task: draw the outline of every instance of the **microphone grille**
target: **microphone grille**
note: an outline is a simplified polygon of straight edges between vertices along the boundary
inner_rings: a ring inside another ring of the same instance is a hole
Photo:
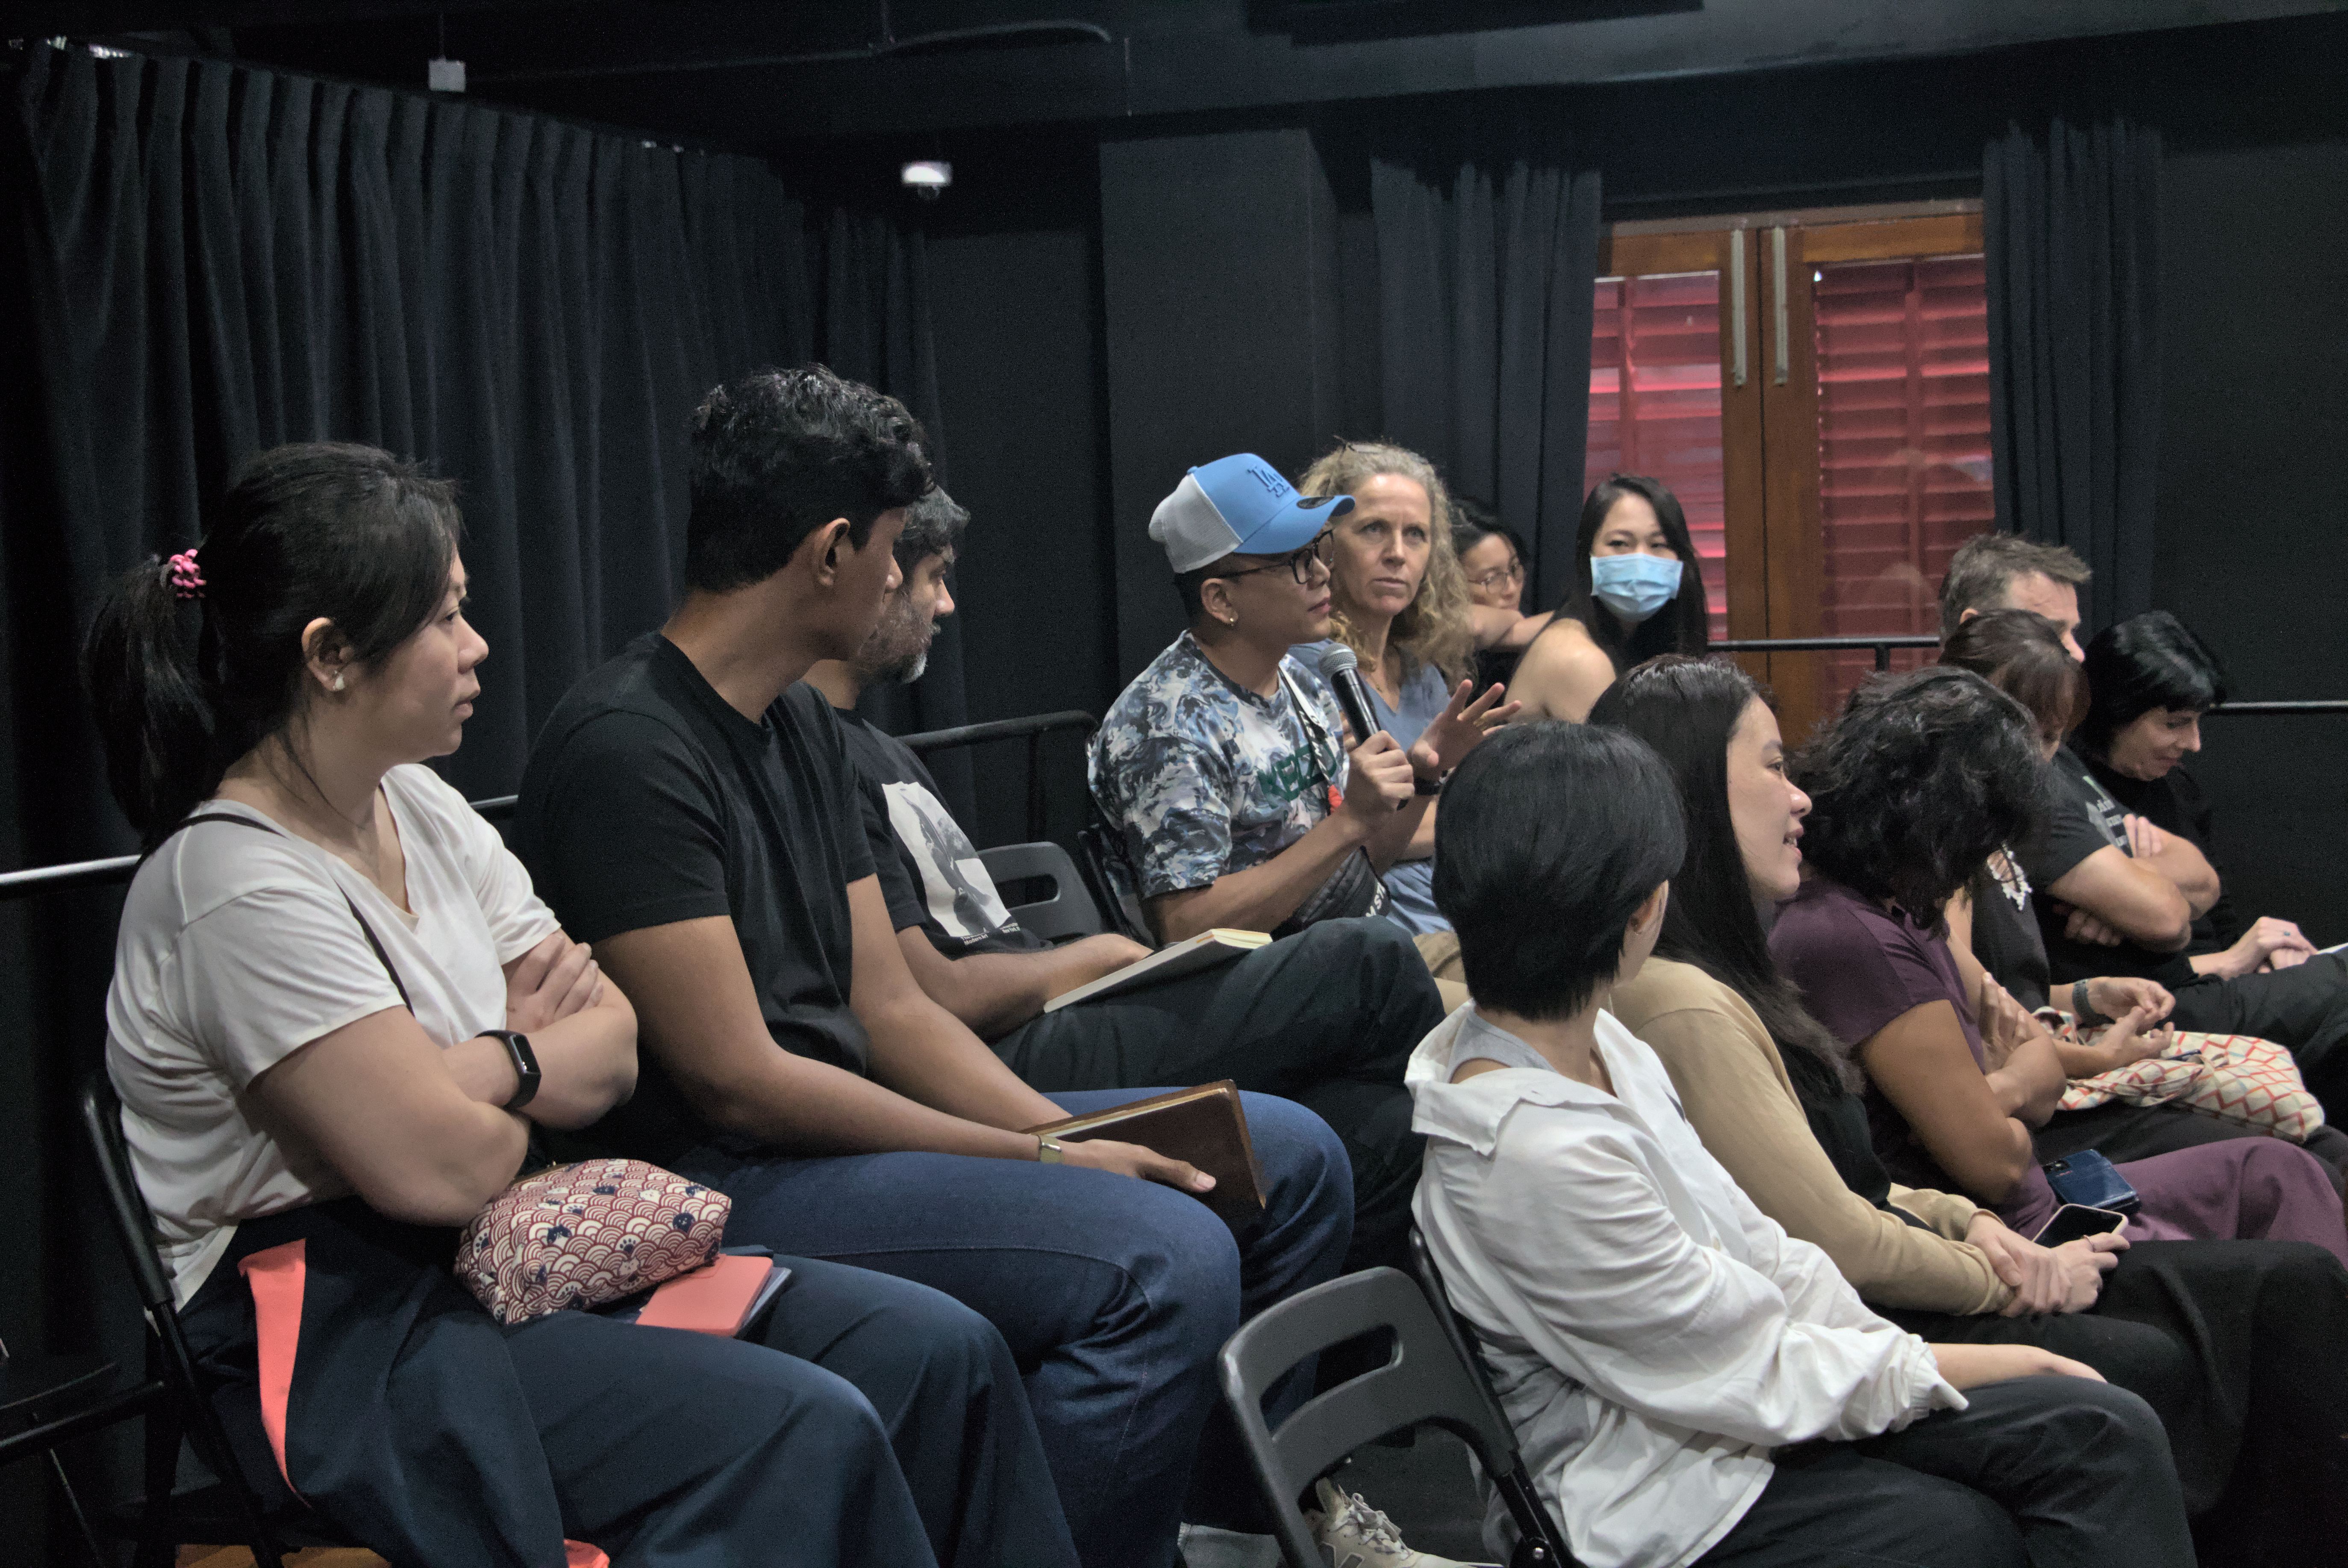
[[[1358,666],[1358,659],[1353,649],[1339,642],[1321,655],[1318,663],[1319,671],[1325,677],[1333,678],[1338,674],[1356,670]]]

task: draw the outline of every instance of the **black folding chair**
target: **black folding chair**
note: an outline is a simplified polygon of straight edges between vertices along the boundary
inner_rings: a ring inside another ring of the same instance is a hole
[[[1138,897],[1123,889],[1130,885],[1130,877],[1119,881],[1113,869],[1123,870],[1123,856],[1109,829],[1097,814],[1078,830],[1078,847],[1083,858],[1083,870],[1097,906],[1115,930],[1152,949],[1158,945]]]
[[[1045,878],[1052,882],[1051,896],[1009,908],[1022,927],[1050,942],[1100,934],[1105,928],[1101,913],[1067,851],[1056,842],[1041,841],[1001,846],[980,851],[980,859],[998,889],[1024,881]]]
[[[149,1380],[165,1393],[148,1411],[143,1447],[144,1497],[117,1511],[116,1518],[137,1540],[136,1568],[165,1568],[180,1543],[239,1542],[251,1547],[256,1568],[279,1568],[286,1545],[349,1544],[347,1539],[303,1521],[273,1528],[234,1460],[216,1412],[201,1389],[178,1317],[170,1281],[153,1243],[153,1220],[134,1179],[120,1129],[120,1105],[103,1070],[90,1076],[79,1094],[79,1109],[99,1173],[109,1216],[133,1278],[150,1332],[148,1337]],[[219,1481],[201,1489],[175,1491],[175,1478],[183,1439]]]
[[[108,1559],[57,1451],[67,1440],[120,1421],[153,1414],[172,1400],[171,1388],[153,1376],[123,1387],[117,1363],[95,1354],[11,1357],[0,1345],[0,1468],[39,1453],[46,1458],[94,1563],[104,1564]]]
[[[1323,1568],[1324,1558],[1299,1507],[1299,1496],[1352,1450],[1380,1437],[1426,1422],[1462,1438],[1493,1481],[1521,1534],[1509,1568],[1572,1568],[1561,1533],[1540,1502],[1507,1422],[1474,1360],[1463,1357],[1456,1330],[1418,1285],[1397,1270],[1381,1267],[1347,1275],[1291,1296],[1245,1323],[1220,1350],[1219,1367],[1224,1399],[1234,1417],[1290,1568]],[[1262,1413],[1262,1398],[1279,1378],[1304,1358],[1356,1337],[1384,1330],[1393,1333],[1387,1362],[1313,1396],[1273,1431]]]

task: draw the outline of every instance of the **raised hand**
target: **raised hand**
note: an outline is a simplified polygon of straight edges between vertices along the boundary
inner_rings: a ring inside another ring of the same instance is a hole
[[[1475,695],[1473,681],[1461,680],[1443,712],[1431,721],[1410,748],[1409,757],[1414,769],[1422,777],[1437,779],[1456,767],[1488,730],[1510,721],[1521,709],[1523,704],[1512,700],[1502,703],[1506,689],[1497,682],[1480,695]]]

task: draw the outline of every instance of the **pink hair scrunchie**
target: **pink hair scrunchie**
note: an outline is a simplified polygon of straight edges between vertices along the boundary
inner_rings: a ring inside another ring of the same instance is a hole
[[[196,550],[191,549],[170,556],[165,563],[166,575],[176,597],[182,600],[201,598],[206,584],[196,560]]]

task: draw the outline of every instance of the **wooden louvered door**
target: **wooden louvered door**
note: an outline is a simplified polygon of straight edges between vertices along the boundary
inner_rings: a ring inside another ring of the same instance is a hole
[[[1589,482],[1620,470],[1659,477],[1681,497],[1704,566],[1715,637],[1784,637],[1936,631],[1938,591],[1948,556],[1963,539],[1993,525],[1989,482],[1985,294],[1979,213],[1957,211],[1908,218],[1830,211],[1710,219],[1688,226],[1619,225],[1602,250],[1593,336]],[[1797,744],[1873,665],[1869,654],[1801,654],[1739,659],[1776,688],[1787,740]],[[1895,668],[1922,662],[1916,653],[1895,655]]]

